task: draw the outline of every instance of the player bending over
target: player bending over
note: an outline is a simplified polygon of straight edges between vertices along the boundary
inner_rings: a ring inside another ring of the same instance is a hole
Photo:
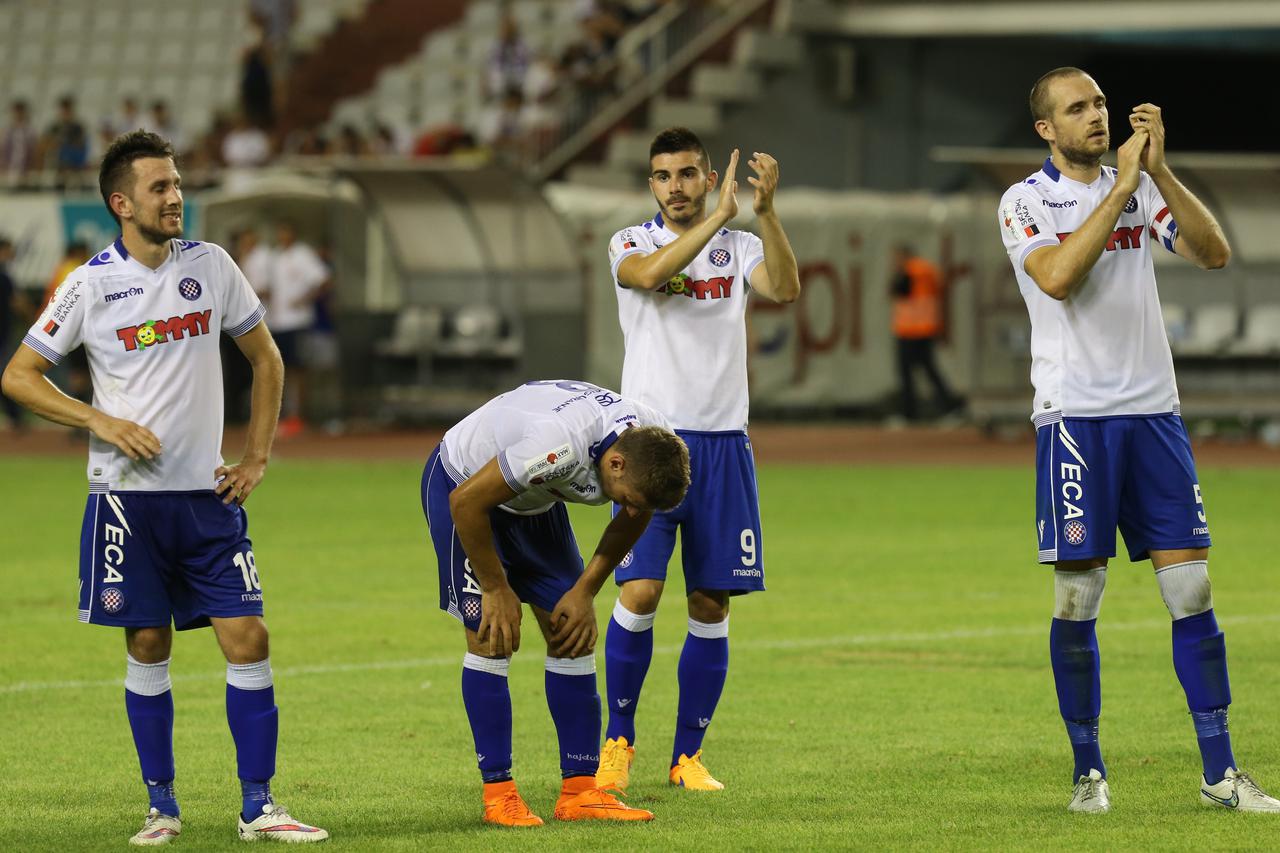
[[[538,826],[543,821],[526,806],[512,779],[512,710],[507,678],[510,657],[520,647],[521,601],[530,605],[547,645],[545,692],[558,737],[563,782],[553,815],[559,820],[651,820],[651,812],[628,807],[594,781],[599,757],[601,713],[593,651],[597,635],[593,598],[645,528],[654,512],[670,510],[681,502],[689,485],[689,451],[656,411],[602,388],[576,381],[540,381],[525,384],[488,402],[449,430],[427,461],[422,478],[422,503],[438,559],[441,608],[463,622],[467,648],[462,671],[462,692],[483,782],[484,821],[505,826]],[[606,528],[585,571],[564,503],[603,504],[611,500],[623,507]]]

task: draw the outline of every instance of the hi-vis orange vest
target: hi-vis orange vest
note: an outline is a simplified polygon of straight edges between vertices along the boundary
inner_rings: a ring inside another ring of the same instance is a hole
[[[941,276],[937,267],[922,258],[911,258],[904,264],[904,271],[910,281],[910,292],[908,296],[893,300],[892,329],[894,335],[899,338],[915,339],[936,337],[942,333],[942,289]]]

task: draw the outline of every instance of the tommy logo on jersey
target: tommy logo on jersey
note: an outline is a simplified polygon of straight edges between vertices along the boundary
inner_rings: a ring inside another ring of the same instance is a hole
[[[117,329],[116,334],[126,351],[144,350],[161,343],[209,334],[211,309],[189,313],[180,317],[172,317],[167,320],[154,320]]]
[[[700,300],[730,298],[735,276],[717,277],[706,280],[691,280],[687,274],[679,273],[658,289],[657,292],[682,295]]]
[[[1141,249],[1141,241],[1144,225],[1138,225],[1129,227],[1121,226],[1113,231],[1104,250],[1109,252],[1121,249]],[[1062,242],[1074,232],[1059,232],[1056,236]]]

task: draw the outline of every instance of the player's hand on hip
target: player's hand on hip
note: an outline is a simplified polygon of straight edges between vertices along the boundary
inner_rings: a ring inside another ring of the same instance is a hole
[[[716,215],[722,219],[722,224],[726,224],[736,217],[738,210],[737,195],[738,187],[736,177],[736,170],[738,165],[739,151],[735,148],[731,154],[728,166],[724,174],[720,188],[720,193],[716,210]]]
[[[160,455],[162,448],[160,441],[149,429],[129,420],[114,417],[97,411],[89,420],[86,426],[94,436],[117,447],[133,461],[153,460]]]
[[[479,641],[488,644],[490,657],[506,657],[519,650],[520,640],[520,624],[522,617],[522,611],[519,599],[509,585],[502,588],[483,591],[481,599],[481,620],[477,634]]]
[[[236,503],[243,506],[250,494],[260,483],[265,476],[266,462],[243,461],[231,466],[221,466],[215,470],[215,494],[223,498],[223,504]]]
[[[593,596],[586,590],[576,586],[564,594],[552,612],[550,621],[552,633],[551,650],[556,657],[572,658],[581,657],[593,651],[598,634],[598,630],[593,605]]]
[[[748,177],[748,181],[755,189],[753,203],[753,209],[757,216],[772,212],[773,208],[774,194],[778,183],[779,171],[777,160],[766,153],[758,152],[753,152],[755,158],[748,161],[748,165],[756,172],[757,177]]]
[[[1145,103],[1134,108],[1129,117],[1130,124],[1134,130],[1145,129],[1149,137],[1149,141],[1141,157],[1141,164],[1148,173],[1160,171],[1165,167],[1165,131],[1163,123],[1161,109],[1157,106]]]
[[[1149,141],[1149,132],[1144,128],[1140,128],[1117,150],[1118,170],[1115,188],[1129,195],[1137,190],[1140,178],[1142,154]]]

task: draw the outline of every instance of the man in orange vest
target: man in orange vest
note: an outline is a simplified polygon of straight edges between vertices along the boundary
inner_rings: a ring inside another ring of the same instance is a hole
[[[940,271],[935,265],[916,255],[912,247],[901,243],[893,248],[893,276],[890,295],[892,303],[892,330],[897,342],[897,358],[900,386],[902,413],[908,420],[916,420],[919,415],[913,372],[916,367],[922,368],[933,387],[937,409],[945,413],[959,407],[961,400],[953,395],[936,367],[933,342],[943,333],[943,284]]]

